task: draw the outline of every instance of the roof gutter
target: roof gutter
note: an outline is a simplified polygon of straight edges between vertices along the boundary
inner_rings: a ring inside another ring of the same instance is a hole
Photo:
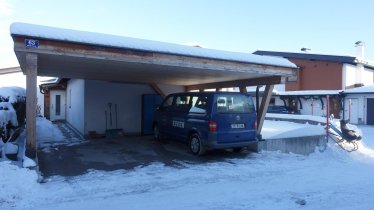
[[[370,69],[374,70],[374,62],[373,62],[366,60],[358,58],[357,58],[353,61],[357,64],[361,64]]]

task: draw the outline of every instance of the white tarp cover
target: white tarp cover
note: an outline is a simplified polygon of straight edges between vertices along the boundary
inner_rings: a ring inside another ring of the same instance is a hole
[[[346,93],[374,93],[374,84],[370,84],[372,85],[368,85],[356,88],[348,89],[343,92]]]

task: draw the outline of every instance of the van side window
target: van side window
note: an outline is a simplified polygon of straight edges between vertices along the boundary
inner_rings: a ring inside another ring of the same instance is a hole
[[[176,96],[176,98],[174,110],[176,111],[183,112],[187,112],[189,110],[190,106],[190,96],[183,95],[181,96]]]
[[[161,106],[161,109],[165,111],[170,111],[172,107],[174,97],[172,96],[168,96],[170,97],[166,98]]]
[[[189,111],[190,113],[194,113],[205,114],[207,111],[207,102],[208,100],[206,96],[193,96],[191,102],[192,100],[192,105]]]

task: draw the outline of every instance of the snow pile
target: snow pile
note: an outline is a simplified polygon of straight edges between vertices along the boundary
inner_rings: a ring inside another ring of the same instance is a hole
[[[73,131],[70,130],[69,126],[63,123],[59,125],[55,124],[43,117],[38,117],[37,120],[37,126],[36,130],[38,147],[44,151],[44,152],[48,152],[51,148],[62,145],[69,146],[80,144],[87,142],[86,140],[81,137],[74,136],[72,133]],[[64,132],[61,131],[64,130]]]
[[[10,142],[4,143],[2,142],[4,141],[0,141],[0,149],[2,146],[4,151],[3,157],[4,158],[5,156],[4,155],[7,154],[17,154],[19,149],[18,146]],[[1,152],[1,148],[0,150]]]
[[[29,168],[36,167],[37,165],[37,163],[33,160],[24,155],[23,154],[22,167],[25,168]]]
[[[26,96],[26,92],[24,88],[18,87],[0,87],[0,126],[2,126],[6,125],[10,121],[13,126],[18,126],[17,116],[16,112],[13,107],[12,104],[24,99]]]
[[[4,126],[10,122],[13,126],[18,126],[17,116],[16,112],[13,107],[11,103],[9,102],[0,102],[0,127],[6,127]]]
[[[7,98],[9,98],[9,102],[12,103],[17,102],[20,98],[25,97],[26,97],[26,91],[25,89],[21,87],[17,87],[13,86],[14,87],[0,87],[0,97]]]
[[[353,129],[357,130],[360,135],[365,139],[357,142],[359,149],[358,151],[352,154],[352,157],[356,159],[369,161],[374,160],[374,130],[373,126],[362,125],[354,127],[355,126],[349,125],[351,129]]]
[[[266,120],[265,119],[264,124],[262,131],[262,135],[264,139],[269,139],[290,138],[294,137],[307,136],[324,135],[325,133],[325,126],[319,125],[313,125],[296,123],[281,121],[276,121]]]
[[[33,198],[32,197],[40,191],[41,187],[37,182],[38,177],[35,171],[24,168],[14,165],[9,161],[0,161],[0,187],[1,191],[0,196],[0,209],[9,209],[13,207],[24,208],[24,200],[28,206],[30,202]]]
[[[2,137],[0,137],[0,148],[1,158],[5,159],[5,154],[14,154],[18,152],[18,147],[10,143],[5,143],[10,135],[11,135],[13,131],[12,127],[17,127],[18,125],[17,115],[16,111],[11,103],[16,103],[24,100],[26,93],[24,88],[18,87],[0,87],[0,133]],[[10,128],[7,126],[11,126]]]
[[[39,117],[37,118],[36,127],[37,133],[36,131],[38,146],[42,148],[49,147],[49,146],[63,144],[65,139],[62,133],[55,124],[45,118]]]
[[[286,114],[282,114],[270,113],[266,113],[266,117],[274,118],[285,119],[291,119],[304,120],[308,120],[317,122],[322,123],[326,123],[326,117],[316,116],[308,115],[304,115]]]

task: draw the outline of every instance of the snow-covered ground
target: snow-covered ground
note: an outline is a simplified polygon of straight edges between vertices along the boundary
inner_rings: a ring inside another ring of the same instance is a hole
[[[41,149],[46,152],[52,148],[60,145],[64,145],[71,146],[77,144],[83,143],[85,141],[84,140],[76,138],[71,137],[70,139],[66,139],[66,138],[56,124],[54,124],[50,121],[43,117],[38,117],[37,120],[37,136],[38,148]]]
[[[157,163],[131,170],[119,170],[111,172],[99,171],[91,171],[85,175],[69,178],[56,176],[49,179],[43,185],[36,182],[38,178],[35,172],[25,168],[20,168],[6,161],[0,162],[0,209],[130,209],[373,209],[374,203],[372,196],[374,192],[374,126],[360,126],[364,137],[360,145],[359,150],[353,153],[347,153],[331,142],[323,153],[318,151],[310,156],[303,156],[292,154],[284,154],[277,152],[263,152],[256,154],[250,154],[243,158],[230,159],[202,164],[190,164],[181,162],[180,167],[172,167]],[[273,121],[266,121],[267,127],[278,128],[285,125],[275,125]],[[313,125],[304,125],[299,128],[307,132]],[[283,135],[278,133],[273,136]]]

